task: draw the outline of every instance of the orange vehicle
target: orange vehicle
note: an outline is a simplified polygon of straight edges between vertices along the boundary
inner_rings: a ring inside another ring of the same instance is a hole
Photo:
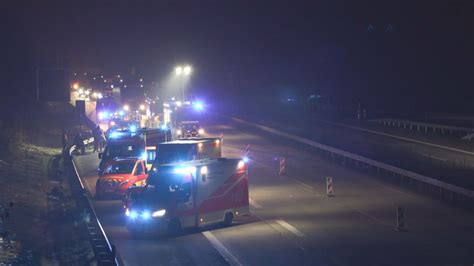
[[[124,159],[114,159],[100,174],[96,184],[96,198],[103,198],[107,196],[111,196],[120,197],[126,194],[127,190],[131,187],[145,185],[147,174],[146,164],[144,160],[136,158],[126,158]]]

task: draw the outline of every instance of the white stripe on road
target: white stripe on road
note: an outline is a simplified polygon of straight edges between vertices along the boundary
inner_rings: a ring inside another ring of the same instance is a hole
[[[263,207],[251,198],[249,198],[249,203],[252,207],[257,208],[261,208]]]
[[[299,237],[304,237],[304,234],[300,231],[290,224],[283,220],[276,220],[276,222],[294,234]]]
[[[212,245],[221,255],[230,265],[242,265],[238,260],[213,234],[209,231],[204,231],[206,232],[201,233],[209,240]]]

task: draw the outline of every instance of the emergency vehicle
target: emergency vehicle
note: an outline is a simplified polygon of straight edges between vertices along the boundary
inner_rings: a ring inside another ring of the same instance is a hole
[[[126,129],[113,130],[108,133],[107,144],[103,152],[98,155],[101,160],[99,164],[99,173],[103,171],[106,165],[110,163],[115,158],[124,158],[135,157],[145,160],[147,169],[150,169],[156,156],[156,148],[158,144],[172,139],[171,132],[169,129],[137,129],[137,127],[133,125]]]
[[[204,134],[204,130],[200,125],[199,121],[182,121],[177,127],[176,134],[179,139],[199,138],[203,136]]]
[[[124,196],[129,188],[135,186],[141,186],[145,185],[147,175],[147,171],[145,167],[145,161],[138,158],[128,158],[124,159],[115,159],[105,168],[103,172],[99,173],[99,177],[96,183],[96,198],[103,198],[107,196]]]
[[[157,147],[156,157],[154,165],[158,165],[184,161],[196,160],[212,158],[222,158],[222,147],[220,138],[204,138],[202,139],[184,139],[161,143]]]
[[[127,219],[127,226],[131,232],[141,232],[154,229],[167,229],[173,233],[179,232],[182,228],[191,227],[198,227],[214,223],[221,223],[226,226],[231,225],[235,217],[249,214],[248,170],[244,161],[240,159],[233,159],[221,158],[219,159],[208,159],[161,165],[155,165],[150,173],[145,187],[138,187],[130,189],[125,198],[125,215]]]

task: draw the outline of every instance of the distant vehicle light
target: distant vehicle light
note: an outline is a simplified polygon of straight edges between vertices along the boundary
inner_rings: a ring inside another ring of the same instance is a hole
[[[129,128],[130,132],[134,133],[135,132],[137,131],[137,127],[135,125],[131,125]]]
[[[78,83],[74,83],[73,85],[73,89],[77,89],[76,90],[79,88],[79,84]]]
[[[143,104],[142,103],[139,107],[140,110],[143,111],[145,110],[145,105]]]
[[[129,105],[124,105],[123,108],[124,111],[129,111],[130,109]]]
[[[158,210],[154,212],[153,211],[152,217],[161,217],[165,215],[166,214],[166,210],[164,209],[160,210]]]
[[[84,92],[84,90],[82,88],[78,90],[79,94],[83,94]]]
[[[198,134],[203,135],[205,133],[204,128],[203,130],[202,128],[198,130]]]
[[[249,158],[247,157],[243,157],[242,160],[244,163],[248,163],[249,162]]]
[[[178,135],[181,135],[182,134],[182,130],[178,129],[177,132]]]
[[[125,115],[124,111],[122,110],[121,109],[118,113],[118,115],[123,116]]]
[[[95,98],[99,97],[98,96],[98,93],[96,92],[95,92],[91,95]]]

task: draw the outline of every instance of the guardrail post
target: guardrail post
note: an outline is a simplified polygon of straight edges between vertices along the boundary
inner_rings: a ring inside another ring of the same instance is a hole
[[[328,176],[329,177],[326,177],[327,192],[327,196],[329,197],[333,197],[334,196],[333,187],[332,177]]]
[[[285,175],[286,173],[286,161],[284,157],[280,157],[279,164],[279,175]]]
[[[400,206],[398,207],[397,208],[397,214],[396,218],[397,218],[396,222],[396,226],[395,230],[398,232],[404,232],[406,231],[405,224],[404,213],[404,209]]]

